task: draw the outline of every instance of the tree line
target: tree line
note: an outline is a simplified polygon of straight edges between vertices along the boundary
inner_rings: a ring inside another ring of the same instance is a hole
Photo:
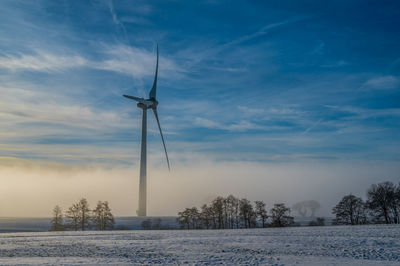
[[[396,186],[390,181],[371,185],[366,194],[367,197],[366,202],[361,198],[351,194],[344,196],[336,206],[332,209],[332,213],[336,215],[335,224],[346,224],[353,225],[373,223],[400,224],[400,183]]]
[[[266,204],[262,201],[255,201],[253,205],[247,198],[240,199],[232,195],[230,195],[224,198],[220,196],[211,201],[211,203],[202,205],[199,210],[197,207],[187,208],[180,212],[179,211],[177,221],[179,224],[181,229],[228,229],[251,228],[272,226],[277,227],[282,227],[294,224],[294,218],[290,214],[290,208],[286,207],[284,203],[275,204],[273,208],[267,213]]]
[[[91,210],[88,202],[85,198],[81,198],[77,203],[75,203],[63,214],[62,210],[60,206],[56,205],[53,210],[53,217],[51,221],[51,231],[59,231],[72,230],[76,231],[80,230],[83,231],[88,229],[103,230],[112,230],[115,224],[114,217],[107,201],[98,201],[95,209]]]

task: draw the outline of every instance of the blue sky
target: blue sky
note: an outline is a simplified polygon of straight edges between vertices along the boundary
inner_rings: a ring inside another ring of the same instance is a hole
[[[400,155],[400,4],[395,1],[336,1],[329,3],[318,1],[209,1],[0,1],[0,8],[0,155],[2,161],[19,160],[49,162],[73,165],[95,164],[105,168],[137,166],[140,143],[140,110],[121,94],[147,96],[154,74],[156,41],[160,48],[160,71],[158,86],[159,114],[173,169],[202,160],[225,163],[257,162],[261,164],[278,165],[289,163],[324,165],[347,163],[384,167],[388,163],[395,166],[383,176],[397,180]],[[149,115],[149,161],[160,171],[167,170],[161,142],[154,118]]]

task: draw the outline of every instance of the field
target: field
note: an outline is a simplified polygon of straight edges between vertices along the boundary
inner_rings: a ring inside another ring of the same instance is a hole
[[[370,226],[340,226],[276,228],[239,230],[214,230],[182,231],[176,230],[154,231],[64,232],[42,232],[4,233],[0,234],[0,264],[104,264],[141,264],[145,263],[160,264],[260,264],[290,265],[294,264],[307,265],[400,265],[400,225],[372,225]]]

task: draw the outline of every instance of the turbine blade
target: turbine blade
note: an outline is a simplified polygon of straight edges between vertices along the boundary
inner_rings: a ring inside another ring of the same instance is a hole
[[[155,75],[152,89],[151,90],[149,96],[149,98],[155,100],[156,98],[157,81],[158,71],[159,52],[158,47],[158,42],[157,44],[157,59]]]
[[[123,95],[124,97],[134,100],[138,102],[143,102],[144,100],[145,99],[133,96],[127,95]]]
[[[165,153],[167,161],[169,172],[170,170],[170,165],[168,156],[166,147],[162,132],[158,116],[157,111],[157,109],[155,108],[153,108],[153,111],[157,122],[161,137]]]

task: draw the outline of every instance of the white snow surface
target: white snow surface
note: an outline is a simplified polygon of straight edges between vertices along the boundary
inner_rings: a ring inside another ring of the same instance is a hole
[[[111,264],[115,265],[138,264],[161,264],[165,265],[178,264],[212,265],[219,264],[235,265],[239,264],[254,265],[374,265],[400,265],[400,225],[367,225],[363,226],[339,226],[278,228],[231,230],[177,230],[155,231],[121,231],[53,232],[0,233],[0,265],[74,265],[78,264],[91,265]]]

